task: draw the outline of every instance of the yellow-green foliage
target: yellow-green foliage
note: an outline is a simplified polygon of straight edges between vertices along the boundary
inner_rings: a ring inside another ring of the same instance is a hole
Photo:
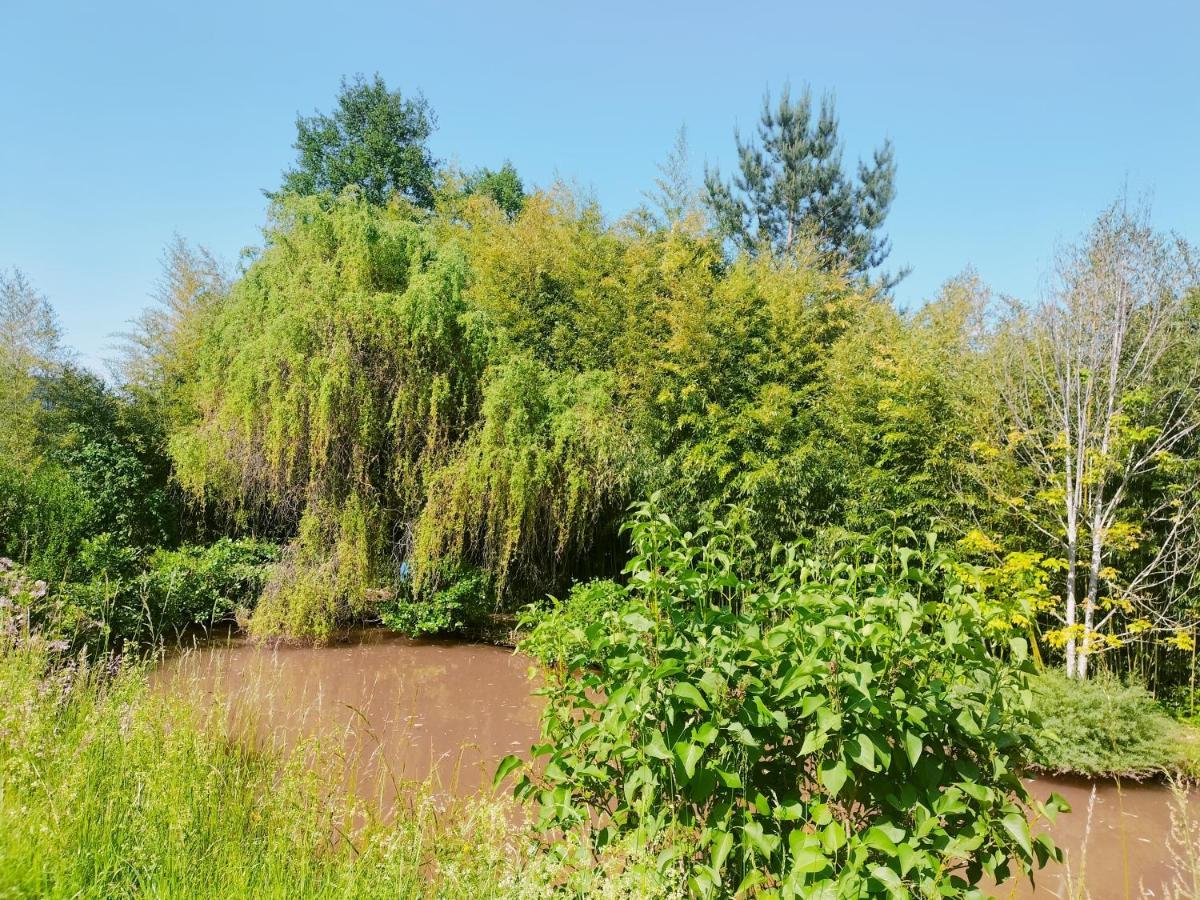
[[[605,511],[623,506],[632,480],[633,441],[613,400],[612,377],[605,372],[554,373],[524,354],[492,369],[484,393],[481,424],[430,484],[429,500],[416,526],[417,585],[442,557],[477,559],[490,568],[501,590],[514,575],[527,584],[586,545],[590,532]]]
[[[252,632],[265,637],[279,634],[325,640],[336,623],[363,616],[369,611],[368,592],[373,584],[388,577],[378,570],[384,551],[381,544],[383,532],[378,511],[364,508],[363,502],[355,495],[339,510],[321,502],[315,504],[301,517],[297,536],[288,547],[283,560],[274,567],[250,622]]]
[[[237,284],[210,322],[194,390],[197,420],[172,441],[181,483],[199,496],[214,491],[219,499],[283,509],[296,517],[307,502],[360,495],[378,505],[383,483],[395,484],[400,502],[419,497],[419,475],[445,452],[473,406],[480,354],[461,321],[465,259],[452,245],[436,247],[427,228],[400,215],[351,200],[329,203],[311,197],[290,200],[277,208],[266,251]]]
[[[821,387],[828,348],[867,300],[840,271],[825,269],[815,257],[800,253],[783,259],[765,255],[724,264],[717,245],[709,238],[675,231],[662,242],[656,280],[656,331],[640,355],[636,372],[640,419],[650,431],[662,457],[657,482],[681,509],[694,512],[696,504],[711,500],[752,504],[766,533],[774,537],[796,536],[810,507],[825,508],[827,501],[816,498],[826,475],[818,465],[820,452],[811,409]]]
[[[978,336],[986,294],[977,277],[969,273],[947,283],[938,299],[907,316],[884,303],[865,306],[845,333],[831,347],[818,409],[823,429],[837,448],[846,509],[845,522],[852,528],[871,529],[881,509],[893,512],[901,522],[918,528],[949,512],[948,499],[962,500],[955,477],[965,465],[971,434],[969,426],[979,363],[972,355],[971,339]]]
[[[812,413],[831,345],[870,300],[839,268],[807,251],[726,260],[719,238],[692,224],[661,232],[605,223],[597,208],[559,190],[527,197],[522,213],[511,219],[485,197],[468,198],[431,216],[369,205],[352,196],[285,199],[277,208],[265,251],[207,317],[190,391],[194,416],[170,441],[180,481],[193,495],[281,525],[298,535],[266,592],[256,625],[263,632],[323,636],[335,622],[366,613],[368,589],[397,581],[400,561],[410,562],[416,590],[437,589],[444,562],[486,569],[499,603],[566,586],[599,536],[612,539],[614,521],[638,494],[662,487],[687,516],[712,500],[751,502],[773,536],[795,536],[824,480]]]
[[[568,235],[591,234],[596,244],[617,245],[588,211],[555,211],[548,200],[535,200],[517,222],[491,221],[492,206],[471,202],[464,223],[429,222],[347,197],[288,199],[277,208],[266,250],[209,318],[191,391],[195,416],[170,441],[179,480],[192,495],[293,527],[298,534],[266,590],[255,623],[260,632],[323,637],[335,622],[366,613],[368,588],[395,580],[398,562],[411,554],[418,585],[428,581],[444,557],[461,558],[491,568],[498,594],[505,593],[511,573],[539,589],[563,573],[566,556],[584,551],[598,518],[627,504],[631,439],[619,413],[612,371],[548,366],[543,357],[590,362],[567,327],[549,345],[538,341],[517,313],[543,324],[556,318],[520,292],[526,270],[551,271],[526,285],[536,293],[557,283],[559,310],[576,303],[582,323],[593,305],[588,292],[598,276],[587,267],[571,279],[554,274],[558,254],[597,262]],[[528,230],[562,232],[561,240],[536,245],[547,258],[527,262],[518,251]],[[464,246],[478,254],[479,265],[470,270]]]
[[[549,193],[527,197],[522,213],[511,222],[495,205],[480,198],[468,203],[463,216],[466,226],[456,232],[470,260],[472,274],[467,294],[473,310],[497,326],[505,341],[526,349],[553,369],[612,369],[618,364],[627,341],[637,337],[638,327],[631,328],[630,318],[649,298],[630,291],[627,259],[631,242],[606,226],[596,205],[582,204],[561,187]]]

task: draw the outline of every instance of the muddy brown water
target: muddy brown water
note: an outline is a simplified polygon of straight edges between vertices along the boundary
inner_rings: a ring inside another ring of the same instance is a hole
[[[384,802],[394,799],[398,782],[431,780],[435,790],[467,796],[490,784],[498,760],[510,753],[525,753],[538,733],[540,705],[533,693],[529,660],[506,649],[489,645],[439,641],[416,641],[382,630],[368,630],[327,646],[261,646],[233,634],[168,657],[156,672],[155,683],[161,689],[180,690],[207,703],[224,703],[235,728],[252,727],[260,745],[287,749],[306,739],[318,739],[323,746],[341,749],[360,793],[377,795],[381,783]]]
[[[1186,889],[1174,885],[1176,856],[1183,851],[1172,836],[1172,814],[1180,812],[1179,801],[1186,803],[1188,817],[1195,817],[1200,809],[1200,795],[1193,791],[1179,799],[1163,784],[1086,780],[1081,778],[1043,777],[1026,780],[1032,794],[1043,801],[1055,792],[1069,801],[1072,813],[1061,815],[1049,831],[1066,856],[1065,866],[1053,866],[1038,874],[1035,887],[1025,881],[996,891],[1000,897],[1023,898],[1079,897],[1081,884],[1086,885],[1087,896],[1095,900],[1172,896],[1182,899],[1190,896],[1190,877]]]
[[[327,646],[259,646],[232,634],[167,658],[154,678],[159,688],[179,690],[213,703],[223,703],[234,721],[252,722],[259,743],[287,748],[312,737],[341,748],[360,791],[391,803],[404,780],[431,780],[436,789],[463,797],[489,787],[497,762],[508,753],[523,753],[537,740],[539,708],[530,660],[503,648],[479,644],[412,640],[374,629]],[[1163,895],[1172,877],[1171,792],[1163,785],[1100,783],[1053,777],[1029,779],[1031,792],[1043,799],[1056,791],[1070,802],[1073,812],[1061,817],[1050,831],[1068,856],[1068,866],[1043,870],[1034,887],[1025,882],[993,889],[998,897],[1013,898],[1068,897],[1067,871],[1085,870],[1089,896],[1097,900]],[[1200,794],[1188,798],[1193,815],[1200,806]]]

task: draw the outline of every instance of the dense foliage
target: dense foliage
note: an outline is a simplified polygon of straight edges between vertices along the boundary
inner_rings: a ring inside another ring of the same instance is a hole
[[[1036,868],[1058,853],[1047,837],[1031,835],[1029,817],[1054,816],[1057,799],[1043,808],[1031,799],[1017,775],[1029,696],[1024,642],[1015,638],[1002,661],[985,641],[978,599],[957,577],[931,535],[923,548],[888,540],[847,541],[827,559],[810,557],[799,546],[779,547],[764,566],[745,530],[715,522],[685,534],[653,505],[643,505],[630,525],[633,554],[618,601],[570,638],[571,655],[549,677],[542,743],[533,752],[545,759],[521,778],[516,793],[539,801],[540,827],[584,834],[592,851],[631,834],[649,845],[670,832],[690,874],[690,887],[700,895],[770,889],[785,897],[973,896],[983,876],[999,881]],[[517,763],[514,757],[500,767],[502,777]]]
[[[262,243],[233,271],[177,238],[167,249],[155,307],[139,317],[111,380],[73,364],[48,302],[18,270],[0,275],[0,685],[11,700],[0,712],[0,893],[55,895],[405,892],[495,893],[491,867],[504,868],[503,890],[812,896],[973,896],[985,880],[1030,873],[1057,853],[1037,827],[1059,804],[1034,804],[1017,776],[1018,767],[1140,775],[1186,767],[1185,741],[1134,677],[1194,713],[1200,598],[1200,285],[1193,250],[1121,203],[1104,212],[1081,244],[1064,249],[1044,300],[1001,307],[971,270],[914,310],[891,303],[884,224],[896,191],[891,144],[848,171],[832,101],[789,96],[765,104],[756,141],[738,139],[738,176],[692,183],[684,131],[644,207],[616,220],[566,185],[530,186],[507,161],[499,170],[442,167],[427,146],[436,118],[421,95],[402,96],[377,77],[344,82],[334,112],[297,119],[296,162],[272,200]],[[411,635],[525,633],[523,649],[544,664],[547,705],[538,767],[500,766],[536,804],[553,853],[527,856],[547,868],[522,881],[496,827],[483,836],[494,857],[472,858],[474,828],[440,830],[425,854],[432,811],[350,840],[341,828],[355,816],[290,768],[243,751],[144,692],[144,672],[111,654],[161,645],[222,622],[239,622],[258,638],[332,639],[341,627],[378,622]]]
[[[432,207],[437,167],[426,143],[435,128],[435,117],[423,97],[405,99],[399,91],[390,90],[377,74],[370,81],[360,76],[349,82],[343,80],[335,112],[297,118],[297,166],[285,173],[280,194],[308,195],[324,192],[336,194],[351,186],[370,202],[382,204],[395,197],[421,207]]]
[[[1045,672],[1032,682],[1034,705],[1043,726],[1032,736],[1031,751],[1039,767],[1047,771],[1144,778],[1161,774],[1188,775],[1195,768],[1196,752],[1195,743],[1182,735],[1182,727],[1168,716],[1143,687],[1135,683],[1125,683],[1110,673],[1099,673],[1082,684],[1057,672]]]

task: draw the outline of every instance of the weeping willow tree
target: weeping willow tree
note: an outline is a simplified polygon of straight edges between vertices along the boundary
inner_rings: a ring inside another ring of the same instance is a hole
[[[194,420],[171,438],[178,479],[195,497],[220,501],[237,514],[270,519],[297,535],[262,608],[269,626],[306,634],[363,608],[366,584],[388,581],[404,554],[402,528],[421,508],[427,475],[444,464],[476,418],[488,337],[465,320],[462,290],[467,273],[465,257],[452,245],[438,245],[422,223],[351,197],[336,201],[321,197],[289,198],[275,207],[265,250],[208,318],[191,391]]]
[[[451,228],[348,196],[285,198],[275,208],[264,252],[208,317],[189,394],[193,419],[173,434],[171,449],[180,483],[198,500],[222,503],[233,515],[273,523],[294,537],[256,612],[255,625],[262,632],[322,637],[335,622],[367,613],[375,588],[394,584],[408,562],[418,586],[434,585],[445,561],[483,566],[491,574],[497,596],[504,599],[515,575],[523,585],[542,590],[560,578],[567,560],[585,551],[591,530],[600,518],[627,503],[629,444],[610,376],[597,372],[561,372],[531,358],[489,308],[473,301],[467,289],[474,276],[468,264],[469,223]]]
[[[192,412],[170,441],[179,481],[196,499],[285,532],[291,543],[257,609],[255,624],[262,632],[321,636],[335,623],[368,613],[374,596],[398,583],[407,564],[417,592],[440,590],[442,579],[474,566],[485,572],[497,603],[512,605],[564,587],[582,572],[618,573],[622,562],[615,524],[633,499],[657,488],[686,517],[712,503],[752,503],[770,537],[794,537],[825,503],[828,476],[812,408],[826,385],[830,346],[870,300],[844,271],[825,265],[814,251],[726,260],[719,237],[697,223],[667,231],[608,224],[594,206],[559,189],[530,196],[514,217],[483,196],[466,197],[431,214],[369,204],[351,194],[280,199],[261,255],[218,302],[206,305],[184,405]]]
[[[431,480],[428,501],[416,526],[416,555],[418,579],[444,557],[475,559],[492,573],[500,592],[511,584],[561,583],[564,567],[586,550],[599,523],[626,505],[635,474],[636,444],[615,401],[614,379],[609,372],[555,373],[525,353],[493,368],[486,383],[480,425]]]

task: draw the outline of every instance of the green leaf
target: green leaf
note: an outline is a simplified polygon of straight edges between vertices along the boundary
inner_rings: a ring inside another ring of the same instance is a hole
[[[842,760],[835,761],[826,760],[820,767],[820,781],[832,796],[836,797],[839,793],[848,778],[848,769]]]
[[[1068,801],[1056,792],[1052,792],[1044,805],[1044,810],[1050,822],[1054,822],[1059,814],[1071,811],[1071,807]]]
[[[683,663],[678,659],[672,657],[661,662],[653,671],[649,677],[653,680],[659,680],[664,677],[676,674],[683,670]]]
[[[805,698],[802,703],[801,708],[801,716],[804,717],[810,716],[826,703],[826,698],[819,695],[813,695]]]
[[[874,744],[868,736],[860,733],[857,737],[857,742],[858,746],[852,757],[860,766],[872,772],[876,770],[875,751]]]
[[[655,731],[650,740],[645,747],[645,752],[647,756],[668,762],[672,759],[672,755],[666,746],[665,741],[661,732]]]
[[[806,734],[799,752],[801,756],[806,756],[823,748],[828,741],[828,737],[826,733],[815,730],[809,730]]]
[[[520,757],[511,754],[504,757],[498,765],[493,778],[493,789],[498,788],[507,776],[523,765],[523,761]]]
[[[1029,824],[1023,816],[1017,813],[1011,813],[1003,818],[1002,823],[1004,828],[1022,850],[1027,858],[1032,858],[1033,852]]]
[[[828,854],[836,853],[846,842],[847,839],[845,830],[841,823],[835,820],[827,824],[821,833],[821,842],[823,847]]]
[[[680,682],[673,687],[672,692],[674,695],[683,699],[700,709],[706,711],[710,708],[698,688],[691,684],[686,682]]]
[[[871,875],[877,880],[883,884],[892,896],[908,896],[900,876],[894,871],[884,866],[876,866],[871,869]]]
[[[782,680],[776,695],[777,700],[784,700],[801,688],[807,682],[808,677],[800,666],[792,666]],[[806,698],[806,703],[814,698]],[[809,715],[806,711],[803,715]],[[824,698],[816,698],[819,700]]]
[[[682,766],[689,779],[694,775],[696,766],[703,754],[703,748],[695,744],[679,742],[674,747],[674,752]]]
[[[769,858],[779,846],[780,842],[779,836],[773,834],[765,833],[762,824],[752,819],[744,825],[743,830],[747,843],[764,856]]]
[[[621,620],[623,622],[636,632],[644,632],[653,628],[655,623],[640,613],[635,612],[624,615]]]
[[[713,769],[719,778],[726,787],[732,789],[739,789],[743,786],[743,782],[738,774],[718,768]]]
[[[828,708],[823,706],[816,710],[818,726],[823,732],[833,732],[840,731],[842,724],[842,719],[841,715]]]
[[[829,862],[824,853],[819,848],[800,847],[793,850],[792,855],[792,870],[802,874],[809,874],[821,871],[827,866]]]
[[[864,833],[862,843],[866,846],[884,853],[890,856],[896,853],[897,847],[890,830],[881,826],[873,826]]]
[[[710,848],[710,864],[714,871],[720,872],[734,844],[734,838],[732,834],[723,830],[716,830],[713,835]]]
[[[911,732],[906,731],[903,737],[906,754],[911,766],[915,768],[923,750],[923,743],[921,738],[917,735]]]

